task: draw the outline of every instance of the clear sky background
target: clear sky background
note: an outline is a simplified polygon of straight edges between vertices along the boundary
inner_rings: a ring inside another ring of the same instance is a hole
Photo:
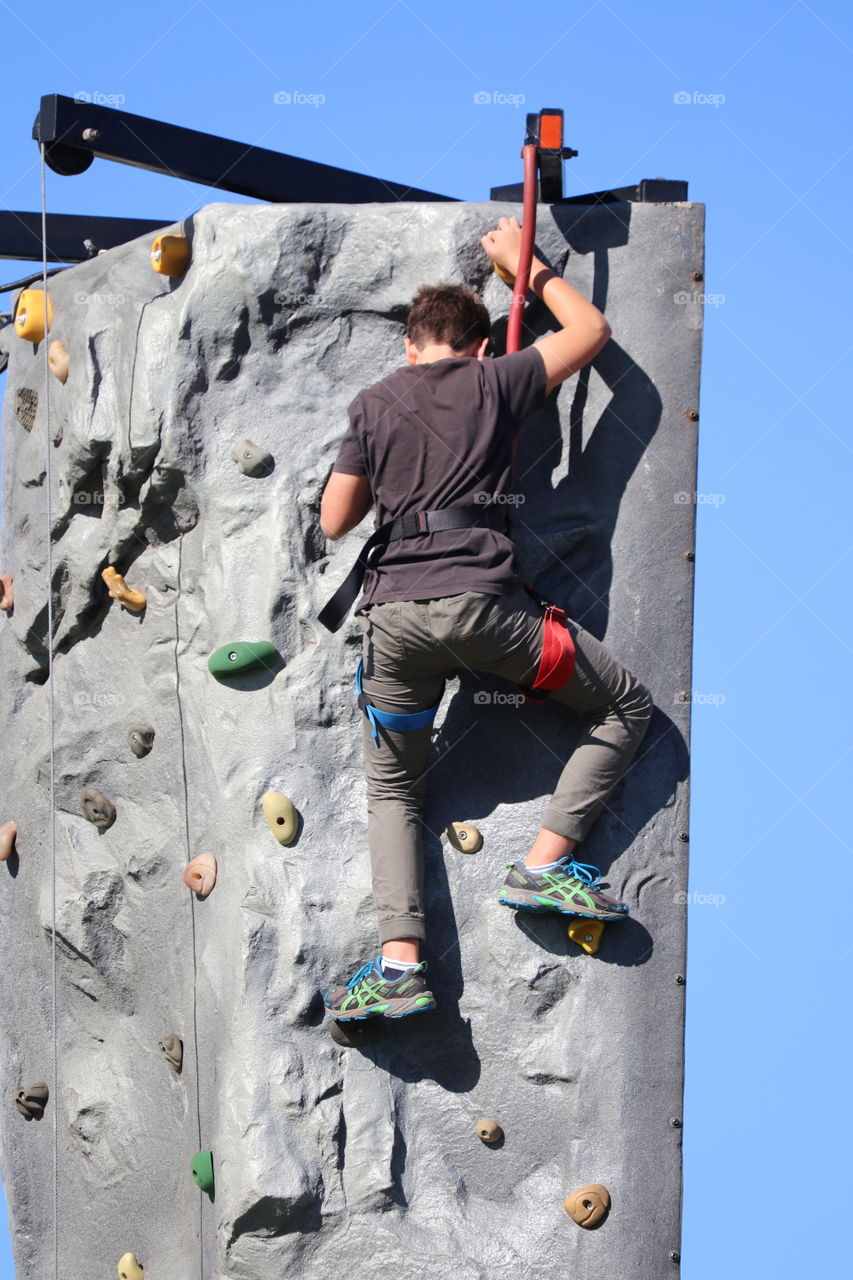
[[[835,1274],[849,1254],[849,1030],[853,945],[848,918],[853,892],[849,830],[851,665],[850,161],[851,7],[840,0],[683,1],[569,0],[463,6],[458,0],[364,0],[319,6],[268,0],[149,0],[142,9],[91,0],[84,6],[0,0],[0,39],[5,70],[0,208],[39,210],[38,152],[30,136],[41,93],[104,95],[133,112],[476,201],[488,200],[490,185],[518,181],[525,110],[564,106],[569,142],[581,155],[566,165],[568,194],[587,192],[658,176],[689,180],[689,198],[707,204],[707,271],[698,482],[683,1264],[686,1280]],[[47,176],[50,211],[178,219],[210,202],[240,198],[98,160],[82,177]],[[0,262],[3,282],[27,274],[27,264]],[[0,1280],[14,1276],[8,1247],[0,1241]]]

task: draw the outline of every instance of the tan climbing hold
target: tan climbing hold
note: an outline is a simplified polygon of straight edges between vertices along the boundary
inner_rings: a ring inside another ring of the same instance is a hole
[[[603,1220],[610,1208],[610,1196],[606,1188],[599,1184],[590,1184],[573,1192],[564,1199],[564,1207],[569,1216],[582,1227],[587,1228],[595,1227]]]
[[[51,371],[63,385],[67,381],[69,370],[69,354],[63,343],[59,339],[52,341],[48,349],[48,364]]]
[[[133,612],[142,612],[146,607],[146,599],[142,592],[128,587],[124,579],[113,566],[109,566],[103,570],[101,575],[108,588],[109,596],[118,600],[124,607]]]
[[[159,1041],[159,1045],[166,1059],[169,1063],[179,1074],[182,1070],[183,1052],[183,1042],[176,1034],[168,1033]]]
[[[206,897],[211,893],[216,884],[218,868],[216,857],[212,853],[206,852],[198,855],[189,862],[183,873],[184,883],[201,897]]]
[[[456,849],[464,853],[477,853],[483,846],[483,838],[479,830],[470,823],[454,822],[449,824],[444,833],[450,844]]]
[[[262,798],[262,809],[268,825],[278,841],[284,845],[289,845],[295,838],[298,831],[299,820],[297,812],[291,800],[283,794],[275,792],[266,792]]]
[[[42,1118],[49,1098],[49,1089],[47,1083],[40,1082],[29,1086],[18,1089],[15,1094],[15,1103],[17,1110],[29,1120]]]
[[[0,610],[7,612],[11,612],[14,605],[14,600],[13,579],[9,574],[0,576]]]
[[[159,236],[153,241],[150,257],[152,267],[157,273],[172,277],[182,275],[189,263],[190,253],[190,246],[186,235],[164,234]]]
[[[134,1253],[128,1252],[119,1261],[117,1265],[117,1272],[120,1280],[144,1280],[144,1271]]]
[[[582,947],[587,954],[596,954],[599,948],[604,929],[604,924],[601,920],[578,918],[574,918],[568,926],[567,934],[570,939]]]
[[[127,739],[132,752],[139,758],[144,758],[152,749],[156,731],[151,726],[143,724],[134,724],[127,730]]]
[[[105,830],[112,826],[116,817],[116,809],[112,802],[97,789],[93,787],[87,787],[81,790],[81,803],[84,815],[86,819],[101,830]]]
[[[499,1124],[489,1117],[482,1117],[477,1121],[476,1128],[477,1135],[484,1143],[493,1144],[497,1142],[504,1136],[504,1132]]]
[[[4,862],[8,860],[14,849],[17,832],[16,824],[12,821],[8,821],[0,826],[0,862]]]
[[[41,342],[45,335],[44,313],[45,307],[44,290],[26,289],[20,293],[15,312],[14,327],[18,336],[25,340],[36,343]],[[52,324],[53,314],[52,303],[48,293],[47,302],[47,329]]]

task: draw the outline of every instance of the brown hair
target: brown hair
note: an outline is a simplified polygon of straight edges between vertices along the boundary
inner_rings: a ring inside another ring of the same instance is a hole
[[[489,314],[481,298],[471,290],[459,285],[442,284],[437,286],[423,285],[414,297],[407,321],[406,336],[421,350],[429,343],[450,345],[454,351],[462,350],[475,340],[479,342],[490,336],[491,322]]]

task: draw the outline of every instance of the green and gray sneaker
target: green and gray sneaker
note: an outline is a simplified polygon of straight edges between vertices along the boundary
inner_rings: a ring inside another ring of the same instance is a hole
[[[507,906],[540,912],[549,911],[575,916],[605,920],[620,920],[628,916],[629,908],[599,890],[601,879],[597,867],[568,860],[537,874],[525,865],[524,858],[507,864],[509,873],[498,895],[498,901]]]
[[[425,975],[427,964],[423,961],[395,980],[386,979],[381,970],[381,955],[358,970],[346,986],[333,988],[324,993],[324,1005],[329,1016],[338,1021],[360,1019],[384,1014],[388,1017],[400,1017],[436,1008],[434,996],[427,988]]]

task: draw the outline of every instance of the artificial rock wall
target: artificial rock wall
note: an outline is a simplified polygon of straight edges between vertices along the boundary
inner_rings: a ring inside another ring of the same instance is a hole
[[[578,729],[560,708],[482,699],[513,688],[466,675],[450,683],[436,727],[426,838],[430,970],[439,1011],[403,1021],[362,1049],[336,1046],[323,1023],[320,992],[376,952],[358,722],[351,684],[361,635],[354,619],[334,637],[317,624],[317,612],[348,569],[371,522],[333,547],[320,534],[318,503],[355,392],[400,365],[406,305],[421,282],[455,281],[483,290],[500,346],[511,292],[493,274],[478,240],[512,206],[492,204],[206,207],[186,227],[193,253],[187,273],[172,281],[151,271],[148,238],[107,252],[52,279],[53,329],[70,354],[70,376],[44,389],[44,347],[0,331],[9,370],[3,413],[2,572],[14,577],[14,611],[0,619],[0,820],[18,823],[17,851],[0,869],[3,952],[0,1143],[19,1280],[53,1273],[53,1115],[58,1123],[59,1250],[63,1275],[108,1278],[125,1251],[135,1252],[149,1280],[395,1277],[659,1280],[678,1271],[679,1225],[693,526],[703,252],[703,207],[696,204],[539,207],[537,250],[608,314],[614,338],[596,360],[525,424],[519,451],[516,535],[525,576],[605,641],[651,688],[658,708],[638,759],[581,852],[631,905],[631,920],[608,928],[594,957],[567,939],[565,919],[514,914],[495,902],[507,860],[525,851]],[[52,821],[57,855],[58,1084],[42,1120],[27,1121],[12,1106],[16,1088],[52,1078]],[[49,811],[46,458],[49,413],[53,518],[55,814]],[[219,684],[206,668],[210,652],[231,641],[265,639],[282,655],[272,668]],[[604,1224],[587,1232],[566,1216],[562,1197],[588,1182],[607,1185],[613,1204]],[[269,789],[289,795],[302,818],[298,841],[284,848],[272,838],[259,804]],[[186,860],[207,849],[219,859],[219,884],[200,900],[181,881]],[[110,564],[147,596],[147,610],[134,615],[109,598],[100,571]],[[274,456],[274,471],[254,478],[237,470],[230,448],[246,437]],[[103,832],[83,818],[80,790],[94,785],[116,805],[116,822]],[[440,835],[451,820],[473,821],[486,838],[478,855],[459,854]],[[189,1173],[193,1155],[213,1150],[215,1193],[199,1192]],[[157,733],[150,755],[136,758],[125,733],[140,722]],[[498,1146],[483,1145],[473,1130],[479,1116],[494,1117],[506,1133]],[[180,1075],[157,1045],[168,1031],[184,1040]],[[528,309],[529,336],[549,327],[536,299]]]

